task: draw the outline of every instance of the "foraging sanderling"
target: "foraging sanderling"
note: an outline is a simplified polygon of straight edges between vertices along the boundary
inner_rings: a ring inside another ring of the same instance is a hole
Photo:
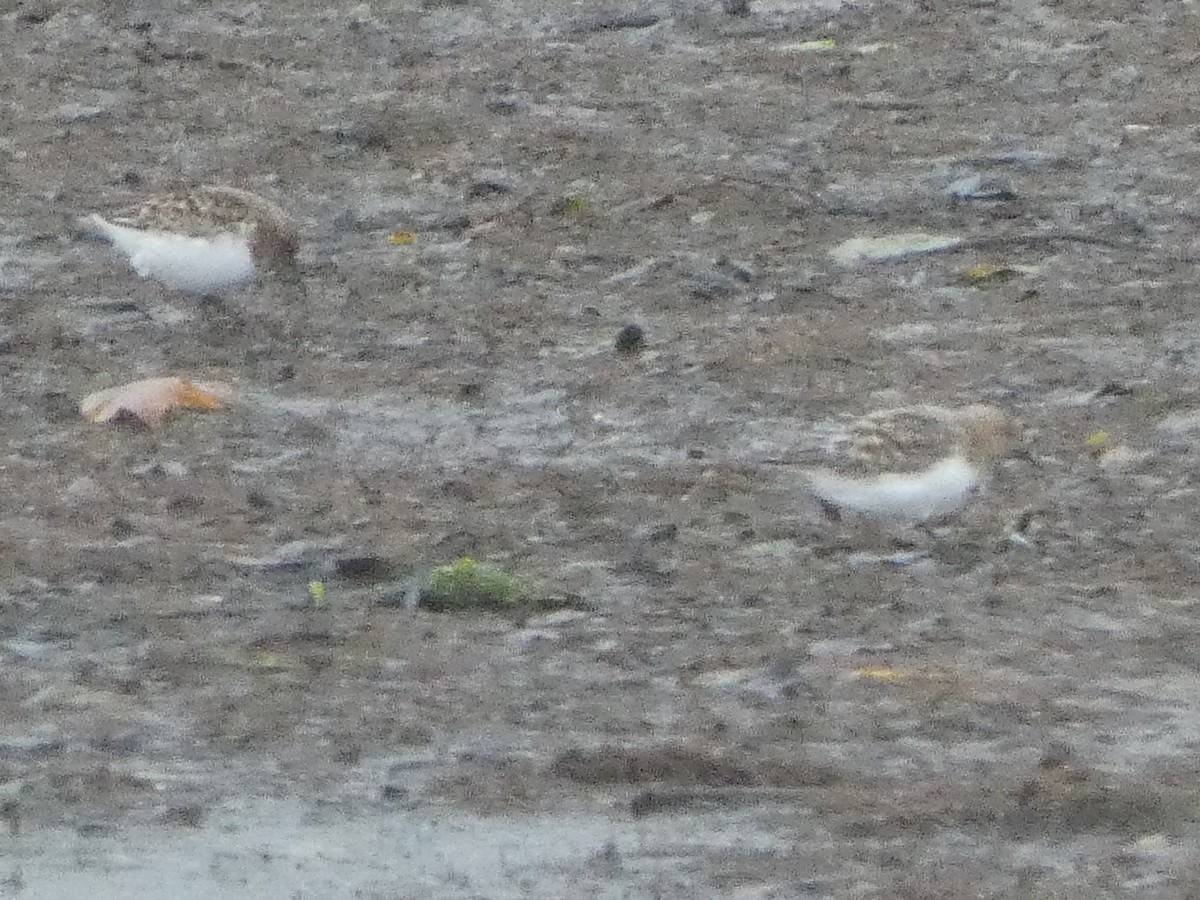
[[[223,294],[248,284],[262,273],[271,272],[290,281],[299,281],[297,262],[298,234],[293,222],[277,205],[251,192],[231,187],[209,185],[162,194],[106,218],[96,213],[79,220],[86,233],[106,239],[124,254],[140,277],[155,279],[171,289],[207,296]]]
[[[843,513],[874,521],[918,524],[934,523],[961,509],[985,483],[999,463],[1017,449],[1019,433],[1015,422],[999,409],[981,404],[957,408],[914,406],[882,410],[856,417],[840,417],[818,425],[811,431],[810,449],[826,464],[804,469],[806,484],[833,520]]]

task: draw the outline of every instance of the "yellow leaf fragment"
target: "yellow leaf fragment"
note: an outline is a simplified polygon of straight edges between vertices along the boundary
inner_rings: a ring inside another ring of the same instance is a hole
[[[911,680],[916,675],[914,671],[906,669],[898,669],[884,665],[872,665],[858,668],[854,670],[853,674],[861,678],[882,683],[897,683]]]
[[[1017,277],[1022,273],[1019,269],[1003,264],[981,263],[967,269],[960,274],[960,281],[969,286],[980,286],[1005,282]]]
[[[830,37],[824,39],[817,39],[799,42],[783,45],[780,49],[786,52],[821,52],[836,48],[836,41]]]
[[[112,423],[138,423],[153,427],[161,425],[169,413],[177,409],[193,409],[207,411],[220,409],[231,394],[230,386],[219,382],[196,382],[173,376],[146,379],[99,391],[85,397],[80,406],[81,414],[89,421],[97,424]]]

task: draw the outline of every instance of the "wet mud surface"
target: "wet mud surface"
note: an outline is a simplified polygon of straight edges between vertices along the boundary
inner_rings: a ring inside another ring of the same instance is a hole
[[[1196,227],[1195,8],[1185,3],[752,3],[750,16],[725,15],[719,4],[415,3],[330,7],[301,3],[76,5],[32,0],[0,10],[0,368],[0,416],[0,892],[7,896],[584,897],[1192,897],[1197,891],[1198,596]],[[835,414],[922,402],[997,404],[1021,420],[1028,459],[1010,461],[960,518],[920,533],[830,522],[802,489],[794,462],[812,423]],[[237,183],[282,203],[301,223],[304,291],[268,280],[217,304],[169,294],[74,232],[75,217],[181,181]],[[502,567],[566,608],[520,617],[434,613],[395,602],[408,578],[465,555]],[[84,394],[124,381],[166,373],[231,382],[237,395],[227,411],[180,415],[158,430],[93,427],[77,415]],[[834,254],[846,241],[910,232],[961,238],[959,247],[878,261]],[[378,556],[387,571],[342,577],[337,561]],[[645,348],[618,354],[613,344],[629,322],[645,329]],[[1008,277],[971,280],[978,264],[1009,266]]]

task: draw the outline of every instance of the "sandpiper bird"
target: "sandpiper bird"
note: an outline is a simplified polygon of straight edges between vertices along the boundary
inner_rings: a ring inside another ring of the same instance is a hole
[[[925,525],[941,520],[961,509],[984,484],[1001,460],[1017,453],[1018,430],[1014,422],[1001,411],[991,406],[975,405],[958,408],[918,406],[882,410],[858,417],[834,419],[812,431],[812,449],[832,464],[804,470],[807,485],[832,520],[844,513],[872,521]]]
[[[244,286],[267,271],[294,282],[300,281],[297,264],[298,236],[294,224],[278,206],[252,192],[230,187],[208,185],[157,195],[139,205],[105,218],[96,213],[79,220],[84,231],[107,240],[126,256],[139,276],[156,280],[170,288],[203,296],[217,296]]]

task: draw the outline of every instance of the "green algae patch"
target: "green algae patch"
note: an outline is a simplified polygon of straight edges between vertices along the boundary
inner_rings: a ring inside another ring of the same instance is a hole
[[[526,589],[518,579],[495,567],[478,563],[469,557],[462,557],[454,563],[437,567],[429,573],[426,586],[419,601],[422,608],[439,611],[457,611],[480,610],[509,611],[527,607],[530,598]]]

